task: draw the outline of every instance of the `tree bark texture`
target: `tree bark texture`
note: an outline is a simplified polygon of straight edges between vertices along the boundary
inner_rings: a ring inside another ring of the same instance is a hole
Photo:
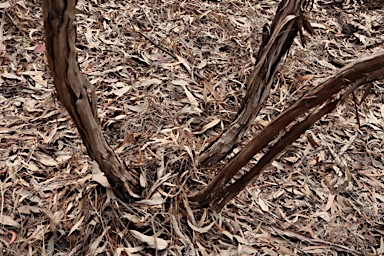
[[[275,74],[277,70],[277,66],[283,56],[290,48],[296,35],[303,27],[311,33],[312,29],[304,16],[302,12],[302,6],[309,2],[306,0],[282,0],[278,8],[269,31],[266,25],[264,28],[264,34],[263,41],[258,54],[256,66],[247,81],[247,91],[237,115],[226,131],[203,152],[199,159],[201,166],[212,166],[229,154],[243,136],[246,131],[253,122],[258,114],[264,101],[268,97]]]
[[[309,92],[293,105],[283,112],[264,129],[241,151],[227,164],[207,187],[196,194],[190,197],[191,201],[197,202],[201,205],[206,206],[210,205],[218,211],[241,191],[248,184],[276,159],[281,152],[298,138],[320,118],[331,111],[357,88],[364,84],[384,77],[384,52],[380,52],[358,60],[344,67],[334,75],[316,88]],[[280,132],[285,132],[281,139],[269,148],[269,149],[253,168],[233,183],[229,185],[227,185],[234,176],[261,150],[276,138]],[[295,121],[306,113],[309,113],[303,121]],[[293,124],[286,133],[285,130],[290,124]],[[337,97],[340,92],[341,96]]]
[[[75,43],[76,35],[76,26],[74,25],[76,0],[43,0],[42,3],[44,19],[46,52],[50,70],[54,80],[54,84],[60,101],[69,113],[77,128],[90,157],[98,163],[101,169],[105,174],[115,193],[118,197],[124,201],[128,201],[132,197],[140,197],[136,194],[139,192],[137,179],[132,173],[128,171],[124,163],[120,161],[106,141],[102,133],[97,116],[95,89],[86,77],[81,73],[77,59]],[[87,89],[91,91],[91,96],[88,95]]]

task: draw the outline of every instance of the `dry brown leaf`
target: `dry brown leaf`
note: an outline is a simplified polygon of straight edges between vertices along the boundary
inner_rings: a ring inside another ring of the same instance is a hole
[[[263,200],[259,197],[257,201],[257,202],[261,209],[265,212],[269,211],[269,207],[268,206],[264,201],[265,200]]]
[[[94,181],[98,183],[104,187],[107,188],[111,188],[111,186],[106,177],[104,173],[99,173],[97,174],[92,174],[92,181]]]
[[[113,90],[112,89],[111,93],[114,94],[119,97],[123,96],[125,93],[129,92],[132,88],[132,86],[125,86],[119,89]]]
[[[195,134],[201,134],[208,130],[208,129],[212,128],[221,122],[221,119],[214,119],[214,120],[203,126],[200,130],[201,131],[195,132],[193,133]]]
[[[328,195],[328,199],[327,203],[322,210],[323,212],[327,212],[332,207],[335,196],[336,195],[334,195],[330,193]]]
[[[73,226],[69,232],[68,235],[69,236],[76,230],[79,228],[82,223],[83,223],[84,219],[85,216],[82,216]]]
[[[126,105],[126,108],[134,112],[139,113],[144,113],[148,110],[149,106],[149,103],[146,99],[143,103],[135,105]],[[125,114],[124,117],[126,116]]]
[[[18,80],[21,81],[23,80],[23,78],[12,73],[4,72],[6,73],[2,73],[1,75],[3,78],[12,79]]]
[[[9,216],[4,215],[0,215],[0,223],[5,226],[10,226],[18,228],[20,227],[20,224],[12,218]]]
[[[0,9],[5,9],[10,7],[11,5],[12,4],[8,1],[1,3],[0,4]]]
[[[36,158],[38,161],[39,162],[46,166],[57,166],[58,162],[53,158],[50,156],[40,152],[36,156]]]
[[[162,197],[160,193],[156,192],[157,193],[154,193],[152,197],[149,199],[148,199],[137,201],[138,204],[143,204],[151,206],[154,205],[160,205],[164,203],[164,199]]]
[[[208,225],[204,227],[197,227],[194,225],[188,220],[187,219],[188,224],[192,229],[193,230],[199,233],[205,233],[209,231],[215,223],[213,222]]]
[[[147,244],[152,248],[154,248],[158,250],[163,250],[167,248],[168,247],[168,243],[166,240],[153,236],[148,236],[141,233],[135,230],[130,230],[131,234],[136,238],[142,242]]]

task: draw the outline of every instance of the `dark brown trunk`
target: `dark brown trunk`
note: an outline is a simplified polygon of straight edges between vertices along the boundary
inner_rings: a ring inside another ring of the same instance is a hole
[[[309,23],[304,18],[301,8],[307,0],[283,0],[278,7],[269,32],[266,25],[264,28],[264,38],[258,54],[256,66],[247,81],[247,92],[236,117],[225,132],[222,133],[218,139],[203,152],[199,159],[202,166],[212,166],[229,154],[237,144],[251,124],[253,123],[261,108],[263,103],[268,97],[275,74],[277,70],[277,66],[283,56],[290,48],[296,35],[303,27],[312,33]]]
[[[333,110],[339,102],[343,100],[357,88],[363,84],[382,78],[384,75],[384,51],[356,61],[343,68],[333,76],[315,89],[309,92],[293,105],[282,113],[264,129],[241,151],[227,164],[207,187],[196,194],[190,197],[191,201],[197,202],[201,205],[206,206],[210,205],[218,211],[230,200],[263,171],[287,147],[298,138],[312,125],[323,116]],[[229,184],[230,180],[261,150],[276,138],[281,132],[285,133],[278,142],[271,146],[269,150],[258,162],[252,169],[232,184]],[[295,121],[307,113],[308,114],[305,120],[298,122]],[[343,94],[337,99],[334,98],[343,90]],[[293,124],[289,130],[284,132],[290,124]],[[326,105],[320,108],[324,103]]]
[[[122,200],[127,201],[132,197],[138,197],[139,189],[137,179],[117,157],[104,138],[97,116],[95,89],[86,77],[81,73],[77,59],[75,44],[76,34],[76,26],[74,25],[76,0],[42,0],[43,8],[46,46],[48,63],[54,80],[54,84],[58,94],[59,99],[69,113],[77,128],[90,157],[97,162],[109,181],[115,194]],[[91,96],[88,95],[87,89],[91,91]]]

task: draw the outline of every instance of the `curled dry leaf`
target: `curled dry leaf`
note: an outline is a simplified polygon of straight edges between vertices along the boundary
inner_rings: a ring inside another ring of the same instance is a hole
[[[136,238],[141,241],[147,244],[152,248],[160,250],[164,250],[165,249],[168,247],[168,243],[166,240],[153,236],[148,236],[141,233],[135,230],[130,230],[131,234]]]
[[[200,131],[196,132],[193,133],[197,135],[199,134],[202,134],[203,133],[209,129],[214,127],[215,126],[220,123],[221,119],[218,118],[214,120],[203,126]]]
[[[17,237],[16,232],[12,231],[10,231],[12,235],[12,236],[8,244],[8,246],[12,244],[16,239]]]
[[[8,79],[12,79],[22,81],[23,79],[23,78],[12,73],[5,72],[1,74],[2,77]]]
[[[215,223],[213,222],[210,224],[206,226],[201,228],[199,227],[197,227],[194,225],[188,220],[187,219],[188,224],[192,229],[193,230],[199,233],[205,233],[209,231]]]
[[[138,113],[143,113],[147,111],[149,107],[149,103],[146,99],[143,103],[135,105],[126,105],[127,108],[132,111]]]
[[[104,173],[99,173],[97,174],[92,174],[92,181],[94,181],[98,183],[104,187],[107,188],[111,188],[111,186],[106,177]]]
[[[152,205],[159,205],[164,203],[164,199],[162,198],[160,193],[159,192],[155,192],[157,193],[154,193],[152,197],[150,199],[142,200],[141,200],[136,203],[141,204],[143,204],[151,206]]]
[[[50,156],[40,152],[39,154],[36,154],[36,159],[41,163],[46,166],[57,166],[57,164],[58,164],[56,160]]]
[[[15,227],[18,228],[20,227],[20,224],[12,218],[9,216],[4,215],[0,215],[0,222],[2,225]]]
[[[119,97],[123,96],[126,93],[132,89],[132,86],[124,86],[124,87],[114,90],[111,91],[111,93]]]

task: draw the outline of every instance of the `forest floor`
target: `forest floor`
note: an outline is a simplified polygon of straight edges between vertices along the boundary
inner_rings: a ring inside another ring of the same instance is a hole
[[[246,91],[245,82],[253,68],[262,36],[262,26],[273,18],[279,1],[263,0],[182,1],[110,0],[78,1],[77,44],[81,69],[97,88],[99,114],[104,133],[108,141],[130,169],[139,170],[142,200],[126,205],[117,200],[97,165],[91,161],[69,116],[57,99],[45,56],[44,35],[41,1],[2,0],[0,7],[0,255],[348,255],[384,255],[384,82],[374,82],[364,99],[364,89],[356,90],[354,99],[350,98],[318,122],[288,148],[264,173],[219,212],[193,207],[186,197],[203,188],[229,159],[210,169],[201,169],[194,161],[211,140],[220,134],[232,120]],[[303,48],[298,38],[279,66],[272,90],[260,114],[235,153],[269,122],[303,95],[336,72],[341,65],[371,53],[384,50],[384,8],[379,6],[380,1],[318,1],[306,15],[316,32]],[[257,155],[244,171],[250,168],[261,155]]]

